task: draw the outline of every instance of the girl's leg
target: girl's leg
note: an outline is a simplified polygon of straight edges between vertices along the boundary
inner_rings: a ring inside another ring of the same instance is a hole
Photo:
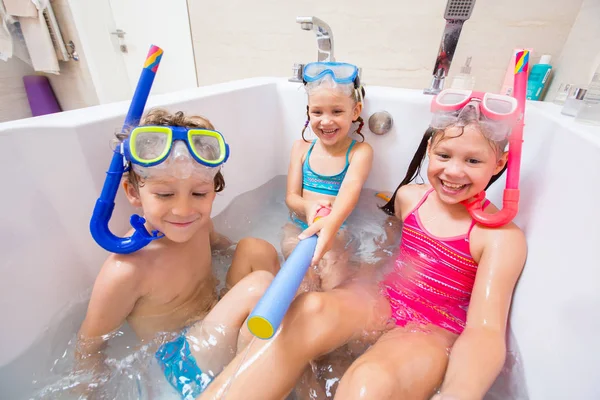
[[[267,271],[274,275],[279,271],[279,259],[275,247],[268,242],[257,238],[248,237],[238,241],[231,265],[227,273],[226,280],[226,286],[229,290],[246,276],[252,272],[262,270]]]
[[[299,400],[323,400],[335,398],[334,397],[341,378],[352,363],[353,358],[348,349],[347,344],[323,356],[311,361],[309,366],[306,370],[294,391]]]
[[[363,355],[354,362],[343,377],[338,388],[335,399],[351,400],[356,399],[376,399],[380,400],[395,399],[429,399],[441,383],[448,363],[448,353],[457,336],[440,328],[427,326],[427,331],[419,331],[402,328],[393,329],[385,334]]]
[[[318,272],[320,279],[321,289],[324,291],[331,290],[350,278],[352,274],[352,267],[350,264],[350,256],[352,249],[348,248],[348,243],[349,235],[343,227],[335,237],[332,248],[324,255],[318,266]]]
[[[185,335],[190,344],[190,348],[198,366],[203,372],[216,376],[234,357],[239,350],[238,343],[246,333],[245,321],[252,310],[273,279],[273,275],[266,271],[256,271],[251,273],[238,282],[214,307],[203,320],[198,322],[189,328]]]
[[[390,314],[389,302],[380,294],[377,285],[354,282],[349,282],[331,291],[305,293],[297,297],[290,307],[280,329],[272,340],[262,341],[256,339],[251,343],[247,354],[237,356],[209,386],[199,399],[220,399],[225,392],[228,399],[262,400],[276,399],[280,400],[290,392],[312,359],[329,352],[349,341],[362,336],[363,332],[382,331],[386,327]]]
[[[299,400],[320,400],[327,399],[327,395],[318,378],[311,364],[305,370],[297,384],[294,389],[295,398]]]

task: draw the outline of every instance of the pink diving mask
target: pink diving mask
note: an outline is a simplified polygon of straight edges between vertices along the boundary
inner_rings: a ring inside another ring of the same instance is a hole
[[[465,90],[447,89],[435,96],[430,104],[433,115],[431,126],[437,129],[444,129],[451,125],[464,126],[471,122],[478,122],[483,128],[484,134],[491,140],[500,141],[507,138],[518,116],[516,99],[512,97],[488,93]]]

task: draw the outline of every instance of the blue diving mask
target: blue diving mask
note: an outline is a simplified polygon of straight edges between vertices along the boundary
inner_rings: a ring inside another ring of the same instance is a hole
[[[168,157],[175,141],[182,141],[187,147],[189,153],[196,162],[207,167],[217,167],[226,162],[229,156],[229,148],[220,132],[201,128],[189,128],[177,126],[141,126],[133,129],[128,138],[124,140],[123,145],[124,155],[131,163],[146,167],[156,166],[164,162]]]
[[[143,179],[165,175],[173,176],[179,179],[186,179],[197,172],[211,181],[229,157],[229,147],[221,133],[213,130],[172,126],[140,126],[133,129],[128,137],[115,149],[102,191],[96,203],[90,223],[90,230],[97,243],[107,251],[120,254],[128,254],[143,248],[152,241],[165,236],[157,231],[149,233],[145,227],[145,219],[137,214],[132,215],[130,219],[134,232],[132,236],[124,238],[118,237],[111,232],[108,226],[114,208],[116,195],[124,172],[130,167]]]
[[[229,147],[221,133],[217,131],[201,128],[188,128],[176,126],[141,126],[132,130],[131,135],[122,143],[122,151],[125,157],[131,164],[134,171],[144,179],[154,176],[163,175],[169,175],[184,180],[193,174],[203,174],[212,180],[219,170],[221,165],[226,162],[229,156]]]
[[[354,84],[355,88],[360,87],[358,76],[358,69],[355,65],[347,63],[331,62],[313,62],[306,65],[303,70],[303,79],[305,83],[308,83],[317,81],[328,75],[338,84]]]

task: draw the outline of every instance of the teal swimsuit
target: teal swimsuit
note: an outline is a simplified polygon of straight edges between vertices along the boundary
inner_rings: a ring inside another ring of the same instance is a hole
[[[307,190],[318,193],[333,196],[337,196],[348,169],[349,165],[349,155],[357,140],[353,140],[348,148],[346,155],[346,161],[344,169],[338,174],[329,176],[317,174],[311,169],[309,161],[312,151],[316,142],[316,140],[312,142],[303,165],[302,171],[303,177],[303,190]]]
[[[309,149],[302,167],[302,174],[303,180],[302,189],[326,195],[337,196],[347,172],[349,165],[349,155],[357,140],[352,140],[346,153],[346,161],[345,166],[341,172],[335,175],[322,175],[314,172],[310,166],[309,159],[317,140],[314,140]],[[292,215],[291,220],[303,230],[307,229],[309,224]]]

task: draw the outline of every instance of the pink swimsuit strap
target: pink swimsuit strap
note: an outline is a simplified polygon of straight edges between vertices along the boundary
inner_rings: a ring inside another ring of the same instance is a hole
[[[429,189],[415,207],[404,220],[400,249],[394,271],[386,277],[384,282],[397,324],[403,326],[410,322],[416,322],[420,324],[434,324],[456,333],[462,332],[466,319],[466,313],[475,279],[477,268],[477,264],[470,254],[469,236],[476,222],[472,222],[466,234],[454,237],[440,238],[427,231],[419,217],[419,209],[434,189]],[[490,202],[486,200],[483,207],[487,207]]]

